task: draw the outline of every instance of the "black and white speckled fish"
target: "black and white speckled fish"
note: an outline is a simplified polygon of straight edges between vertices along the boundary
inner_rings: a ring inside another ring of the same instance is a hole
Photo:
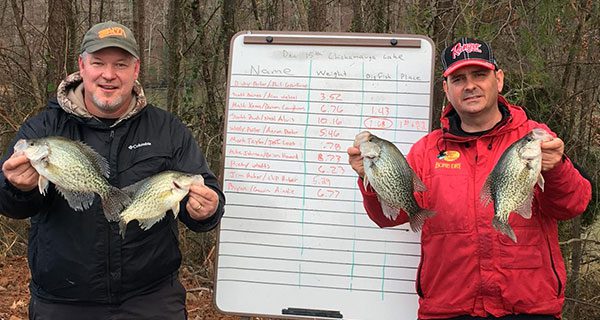
[[[420,231],[426,218],[433,216],[435,212],[419,207],[414,196],[414,192],[426,191],[424,184],[416,175],[398,148],[392,143],[376,136],[367,131],[363,131],[356,136],[354,145],[360,149],[365,173],[364,182],[365,188],[370,184],[377,194],[384,214],[391,220],[395,220],[401,209],[408,213],[411,230]]]

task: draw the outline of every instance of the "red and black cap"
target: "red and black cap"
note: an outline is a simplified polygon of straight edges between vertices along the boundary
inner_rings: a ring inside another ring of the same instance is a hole
[[[497,65],[490,45],[483,41],[465,37],[460,39],[444,49],[441,56],[442,64],[444,70],[443,75],[445,78],[459,68],[470,65],[478,65],[493,70],[497,70]]]

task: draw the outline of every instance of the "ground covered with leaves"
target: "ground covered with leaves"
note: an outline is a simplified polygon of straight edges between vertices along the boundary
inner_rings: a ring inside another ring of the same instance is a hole
[[[30,275],[27,263],[27,258],[24,256],[14,256],[12,257],[0,258],[0,303],[0,320],[23,320],[28,319],[28,311],[29,293],[28,286]],[[199,275],[188,268],[184,267],[181,270],[181,278],[184,285],[188,291],[187,298],[187,308],[190,320],[212,319],[221,320],[235,320],[240,319],[240,317],[222,314],[216,310],[213,303],[212,288],[211,281]]]

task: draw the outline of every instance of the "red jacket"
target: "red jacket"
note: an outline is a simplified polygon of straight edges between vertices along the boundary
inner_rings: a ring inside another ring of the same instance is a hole
[[[529,120],[521,108],[510,104],[501,96],[498,101],[508,107],[510,115],[491,131],[479,137],[466,137],[450,134],[448,115],[454,108],[447,106],[442,117],[442,129],[436,130],[419,140],[412,148],[407,157],[408,162],[427,187],[427,192],[415,194],[422,207],[434,210],[437,214],[425,222],[421,236],[421,259],[417,275],[416,289],[419,296],[419,319],[449,318],[462,315],[483,316],[492,315],[497,317],[509,314],[547,314],[560,318],[566,281],[566,272],[559,245],[557,222],[577,216],[584,211],[591,197],[591,185],[567,158],[551,170],[543,172],[545,187],[544,193],[536,187],[531,220],[512,213],[509,221],[519,241],[515,243],[492,227],[493,204],[484,207],[480,199],[480,191],[487,177],[505,149],[512,143],[525,135],[534,127],[549,129],[545,125]],[[395,226],[409,221],[407,215],[402,212],[394,222],[384,216],[376,195],[372,190],[365,190],[359,180],[365,208],[370,218],[381,227]],[[446,151],[444,156],[439,156],[442,150]]]

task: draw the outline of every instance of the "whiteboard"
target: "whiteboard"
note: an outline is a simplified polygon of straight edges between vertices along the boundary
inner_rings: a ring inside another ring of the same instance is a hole
[[[282,318],[357,319],[416,319],[418,300],[415,290],[416,273],[420,257],[419,235],[410,231],[407,226],[381,229],[370,220],[364,210],[355,172],[349,166],[346,150],[360,131],[367,130],[394,143],[405,155],[413,143],[431,130],[434,47],[431,40],[423,36],[378,34],[324,33],[240,32],[232,38],[223,155],[223,186],[227,201],[225,214],[219,226],[215,283],[215,306],[224,313]]]

